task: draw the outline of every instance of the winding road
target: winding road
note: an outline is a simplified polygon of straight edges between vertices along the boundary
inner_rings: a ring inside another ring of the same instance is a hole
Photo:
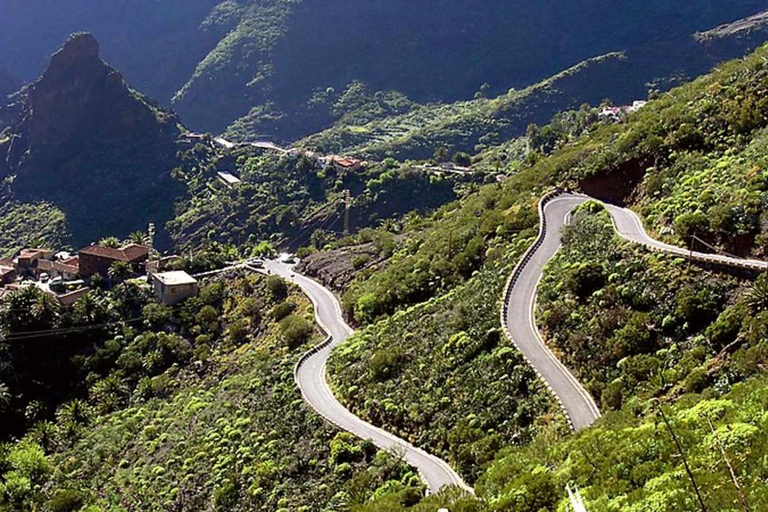
[[[572,428],[577,431],[587,427],[600,417],[600,411],[590,394],[546,346],[536,326],[534,313],[537,288],[546,264],[560,248],[562,227],[568,223],[572,209],[593,198],[579,194],[554,192],[544,196],[539,203],[540,234],[511,274],[504,293],[501,321],[507,335],[519,349],[560,403]],[[295,366],[295,378],[305,400],[315,411],[339,428],[371,441],[379,447],[400,452],[409,464],[417,468],[430,493],[435,493],[447,486],[457,486],[469,492],[474,492],[446,462],[359,418],[343,407],[333,395],[326,378],[326,363],[333,349],[347,339],[354,331],[344,322],[340,305],[334,294],[316,281],[294,272],[291,265],[277,261],[266,261],[264,269],[247,268],[276,274],[298,285],[313,302],[317,321],[328,334],[328,339],[302,356]],[[613,205],[604,204],[613,219],[615,229],[621,237],[654,250],[702,262],[755,270],[768,270],[767,262],[691,251],[654,240],[646,233],[638,216],[630,210]]]
[[[265,269],[298,285],[313,302],[317,321],[330,337],[326,342],[312,349],[301,358],[295,367],[295,378],[305,400],[312,408],[327,420],[343,430],[350,432],[364,439],[370,439],[378,448],[391,449],[403,454],[404,460],[418,469],[422,479],[427,485],[430,493],[435,493],[447,486],[457,486],[469,492],[474,492],[446,462],[377,427],[362,420],[343,407],[334,396],[326,379],[326,363],[333,349],[347,339],[354,331],[344,322],[340,305],[333,293],[315,281],[305,276],[294,273],[290,265],[276,261],[266,261]]]
[[[536,326],[534,312],[537,288],[545,266],[560,248],[562,227],[568,222],[572,209],[593,198],[581,194],[562,193],[545,195],[539,204],[540,216],[540,235],[524,256],[510,277],[504,296],[502,312],[502,323],[508,336],[520,350],[560,403],[573,429],[577,431],[589,426],[600,417],[600,412],[592,397],[573,375],[557,358],[544,343]],[[696,261],[754,270],[767,270],[768,266],[766,262],[691,251],[655,240],[646,233],[639,217],[631,210],[604,203],[613,220],[616,231],[622,238],[643,245],[652,250],[675,255]]]

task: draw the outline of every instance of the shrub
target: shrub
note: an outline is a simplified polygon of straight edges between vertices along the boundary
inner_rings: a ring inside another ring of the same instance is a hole
[[[52,512],[74,512],[80,510],[84,503],[81,493],[77,491],[68,489],[58,489],[53,495],[47,505],[48,509]]]
[[[287,286],[284,280],[277,276],[269,276],[266,281],[267,287],[272,297],[276,301],[280,301],[284,300],[287,296]]]
[[[296,304],[292,302],[281,302],[273,308],[272,313],[273,319],[276,321],[280,321],[282,320],[291,314],[296,310]]]
[[[354,257],[352,261],[352,266],[356,269],[360,269],[365,266],[370,262],[370,257],[366,254],[359,254]]]
[[[692,213],[686,213],[678,216],[674,222],[676,234],[682,239],[686,239],[691,237],[696,234],[701,235],[705,233],[709,225],[708,217],[700,211],[697,211]]]
[[[605,268],[599,263],[590,262],[577,265],[569,277],[568,282],[568,287],[575,296],[582,298],[586,298],[605,285],[606,281]]]
[[[312,332],[312,325],[305,319],[296,315],[290,315],[283,319],[280,324],[281,333],[289,348],[294,349],[302,345],[307,342]]]
[[[378,382],[382,382],[391,378],[396,375],[399,371],[403,356],[402,352],[397,349],[384,349],[376,352],[371,359],[370,366],[370,372],[372,379]]]

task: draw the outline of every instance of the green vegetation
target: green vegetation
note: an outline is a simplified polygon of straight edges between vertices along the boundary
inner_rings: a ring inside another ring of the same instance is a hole
[[[408,241],[390,260],[385,269],[370,276],[365,275],[351,285],[343,296],[343,306],[348,315],[360,324],[366,324],[410,305],[419,303],[450,290],[468,279],[487,262],[494,262],[503,257],[511,246],[536,234],[538,221],[535,205],[549,172],[543,165],[523,171],[501,184],[484,187],[478,193],[440,208]]]
[[[357,333],[333,354],[329,366],[336,395],[355,413],[446,459],[471,482],[475,480],[502,446],[530,441],[543,425],[566,430],[565,420],[532,369],[525,362],[500,329],[497,305],[512,260],[525,249],[528,239],[521,239],[514,254],[486,264],[485,269],[465,284],[456,286],[450,293],[410,308]]]
[[[195,298],[174,309],[154,303],[129,284],[119,285],[113,292],[90,294],[76,303],[71,317],[80,319],[83,328],[56,341],[64,345],[86,333],[93,346],[73,356],[70,363],[79,369],[68,377],[88,387],[87,394],[79,386],[71,387],[66,401],[52,415],[47,408],[61,398],[51,392],[48,403],[28,402],[27,387],[10,387],[12,409],[26,411],[29,427],[21,442],[1,445],[0,459],[0,510],[73,510],[104,511],[190,509],[237,510],[335,510],[342,504],[363,503],[376,493],[399,491],[405,502],[418,500],[423,488],[417,476],[396,457],[334,429],[306,407],[293,380],[293,364],[310,342],[320,342],[320,334],[308,323],[313,313],[308,300],[284,284],[275,294],[277,280],[250,275],[209,282]],[[3,353],[12,354],[16,376],[33,369],[34,341],[51,343],[55,338],[36,340],[28,332],[64,324],[71,313],[63,313],[43,295],[30,289],[12,295],[0,310],[0,322],[8,331]],[[289,299],[295,312],[276,325],[265,312],[283,307]],[[30,301],[39,303],[31,316],[18,314]],[[109,329],[90,329],[108,320],[113,314]]]
[[[734,277],[690,265],[683,259],[649,252],[628,242],[617,243],[608,213],[588,214],[583,207],[577,225],[566,230],[562,249],[549,264],[540,285],[538,322],[551,345],[597,399],[602,410],[618,409],[625,400],[701,391],[705,387],[716,382],[717,375],[702,373],[704,363],[724,350],[733,352],[742,322],[747,322],[747,308],[735,299],[744,295],[744,284]],[[738,374],[736,363],[730,370]]]
[[[166,225],[176,245],[181,248],[199,248],[209,241],[228,243],[251,248],[270,238],[292,248],[307,246],[318,241],[312,236],[319,236],[328,241],[334,240],[343,229],[343,191],[350,190],[352,201],[350,212],[351,229],[358,229],[416,211],[424,214],[468,192],[481,177],[463,176],[438,179],[409,165],[390,160],[377,164],[370,164],[358,171],[341,171],[329,166],[318,169],[316,162],[304,157],[263,154],[260,150],[244,149],[216,160],[212,153],[200,145],[183,155],[184,166],[174,172],[175,177],[188,185],[188,198],[176,205],[177,216]],[[242,183],[235,187],[227,187],[215,180],[216,168],[229,165],[239,173]]]
[[[64,241],[68,239],[66,218],[64,214],[53,205],[48,203],[20,203],[10,202],[0,206],[0,257],[10,257],[20,249],[26,247],[61,247]]]
[[[588,203],[577,212],[578,225],[566,231],[564,247],[548,267],[542,281],[538,315],[546,340],[597,397],[606,416],[590,429],[574,436],[562,436],[556,422],[538,423],[533,441],[516,445],[509,441],[471,452],[482,455],[470,465],[479,501],[455,505],[466,510],[566,510],[565,484],[578,484],[590,510],[688,510],[700,508],[670,429],[677,435],[707,508],[714,510],[742,510],[741,500],[754,510],[765,506],[766,498],[759,483],[764,472],[763,405],[766,383],[761,374],[766,364],[767,276],[733,276],[617,241],[606,213],[596,203]],[[346,310],[363,323],[373,322],[336,355],[331,368],[336,389],[357,412],[439,452],[441,446],[429,437],[446,432],[434,416],[420,424],[425,395],[432,397],[435,382],[458,383],[444,388],[442,393],[474,392],[479,404],[491,386],[447,378],[445,366],[454,360],[457,374],[475,367],[477,358],[461,359],[465,347],[472,356],[483,331],[466,336],[464,327],[452,325],[446,308],[435,311],[435,304],[450,303],[473,322],[478,298],[498,297],[499,287],[458,299],[496,265],[494,257],[475,267],[475,276],[460,277],[444,288],[433,286],[412,302],[441,297],[404,311],[413,282],[430,282],[438,274],[413,265],[440,243],[434,254],[446,254],[452,226],[463,226],[474,235],[482,218],[497,218],[515,205],[530,204],[540,193],[535,185],[565,180],[614,198],[634,198],[644,212],[689,204],[689,210],[648,220],[663,235],[680,244],[682,227],[720,244],[728,231],[716,236],[716,225],[739,230],[738,224],[724,223],[716,210],[690,210],[713,196],[730,211],[744,198],[742,219],[760,218],[764,207],[760,148],[766,123],[761,106],[766,73],[762,49],[742,62],[724,64],[713,74],[667,94],[621,124],[597,127],[576,139],[558,140],[551,156],[539,156],[519,163],[519,172],[501,185],[485,187],[476,195],[441,209],[417,240],[433,241],[397,251],[385,269],[354,282],[345,296]],[[737,238],[743,250],[760,250],[753,241],[761,233],[759,221]],[[515,238],[492,233],[483,240],[492,251],[495,242],[509,255]],[[360,510],[403,510],[384,498]],[[455,399],[448,410],[457,410],[452,424],[458,427],[468,411]],[[689,164],[698,160],[715,162],[728,158],[728,165],[705,165],[690,171]],[[529,231],[518,236],[521,248],[527,244],[536,221],[532,210]],[[696,183],[705,186],[703,201],[695,201]],[[496,435],[500,426],[477,421]],[[458,468],[463,460],[444,448]],[[482,197],[499,199],[479,209]]]
[[[559,111],[577,108],[584,102],[597,103],[609,94],[610,87],[605,81],[606,77],[619,74],[626,58],[621,54],[610,54],[589,60],[543,81],[519,91],[512,89],[507,93],[492,99],[482,98],[448,104],[420,105],[403,114],[367,122],[362,129],[343,118],[332,128],[304,139],[301,143],[308,147],[317,147],[326,151],[357,154],[365,158],[380,159],[391,157],[402,159],[429,159],[439,147],[449,154],[460,152],[477,153],[524,135],[529,123],[546,123]],[[573,98],[563,98],[565,91],[581,87],[586,94]],[[596,110],[590,113],[596,119]],[[465,157],[463,165],[468,164]]]

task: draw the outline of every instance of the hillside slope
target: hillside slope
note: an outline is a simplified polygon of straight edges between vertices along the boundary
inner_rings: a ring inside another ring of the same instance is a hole
[[[467,372],[500,353],[516,355],[515,349],[487,344],[490,326],[476,312],[484,307],[498,309],[498,292],[486,284],[485,291],[462,297],[462,290],[479,286],[505,255],[519,254],[535,234],[526,211],[549,185],[575,185],[640,209],[648,226],[673,243],[732,247],[735,241],[744,253],[764,254],[766,187],[766,46],[747,58],[723,64],[717,70],[658,99],[621,124],[599,126],[546,157],[530,161],[504,184],[485,187],[476,195],[441,209],[418,238],[395,254],[384,270],[357,278],[345,295],[345,307],[357,321],[371,325],[339,350],[329,369],[338,393],[364,417],[389,428],[398,428],[429,446],[438,434],[461,447],[449,453],[460,468],[474,473],[479,501],[470,510],[564,510],[567,502],[564,486],[578,484],[589,510],[691,510],[705,507],[713,510],[764,509],[765,490],[752,482],[765,472],[764,404],[765,400],[767,276],[687,264],[682,258],[656,254],[616,239],[610,218],[597,202],[587,203],[575,213],[576,226],[565,231],[562,249],[544,270],[536,313],[545,340],[596,397],[604,415],[591,429],[563,437],[556,424],[541,417],[532,442],[499,441],[513,416],[493,418],[493,409],[476,412],[451,394],[470,394],[475,402],[509,396],[494,389],[520,381],[517,368],[483,386],[476,381],[489,372],[472,372],[472,378],[455,379],[455,373]],[[359,510],[428,510],[443,497],[412,508],[384,498]],[[692,476],[688,477],[679,454],[685,451]],[[521,399],[520,407],[533,407],[534,395]],[[699,499],[690,481],[699,482]]]
[[[341,117],[332,128],[304,139],[302,144],[340,153],[350,153],[372,158],[393,157],[403,159],[429,159],[437,148],[445,148],[449,155],[459,151],[473,153],[523,135],[529,124],[545,124],[558,112],[576,109],[585,103],[597,106],[606,98],[618,105],[630,104],[635,100],[658,94],[707,72],[719,62],[743,56],[768,39],[768,25],[764,16],[702,33],[692,34],[679,40],[658,42],[623,52],[615,52],[586,60],[549,78],[518,91],[513,89],[495,98],[483,98],[444,104],[415,105],[402,114],[367,120],[349,116]],[[231,129],[234,136],[241,135],[237,124]]]

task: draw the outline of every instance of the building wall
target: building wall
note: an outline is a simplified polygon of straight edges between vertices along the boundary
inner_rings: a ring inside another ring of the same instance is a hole
[[[80,253],[79,260],[80,275],[87,278],[97,274],[99,274],[106,278],[108,275],[108,271],[114,260],[104,258],[84,253]]]
[[[154,294],[157,300],[166,305],[175,305],[189,298],[196,296],[199,288],[197,283],[181,285],[167,286],[162,283],[158,280],[154,280]]]

